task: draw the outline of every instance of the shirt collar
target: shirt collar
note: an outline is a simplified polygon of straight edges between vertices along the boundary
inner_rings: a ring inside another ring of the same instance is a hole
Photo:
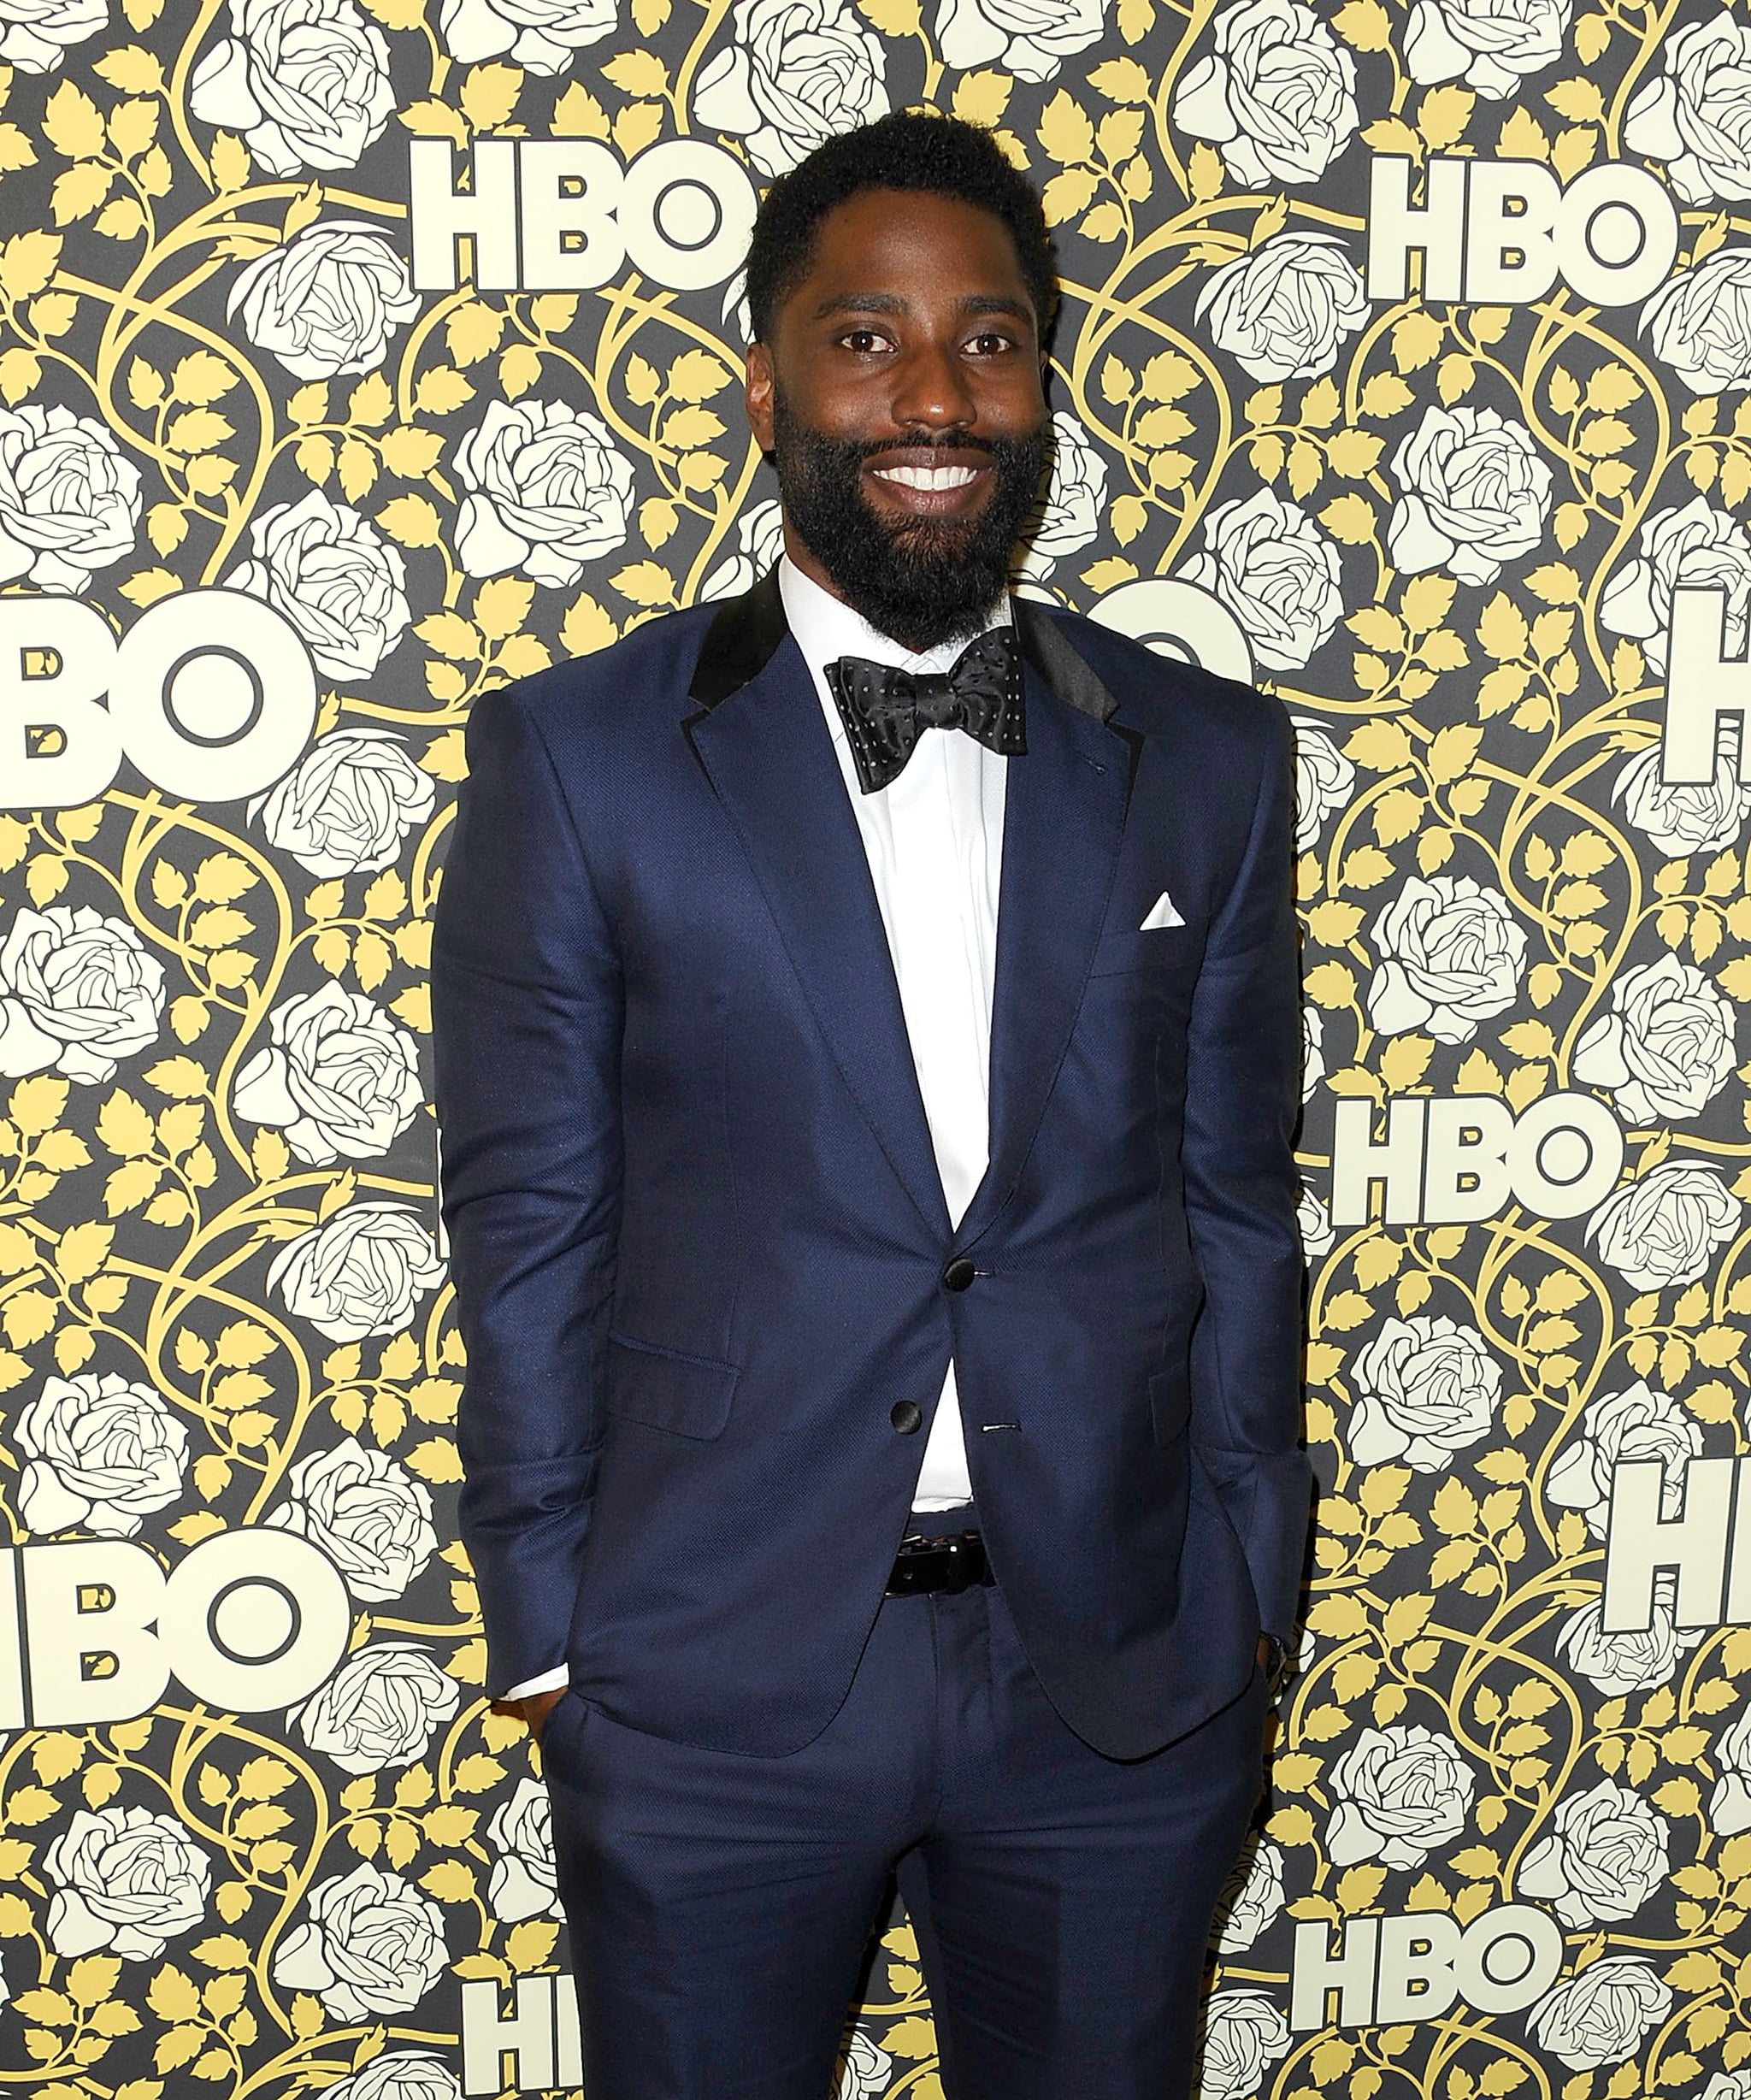
[[[812,672],[819,679],[826,664],[844,654],[856,654],[880,663],[916,670],[942,671],[952,666],[975,636],[964,635],[919,653],[908,651],[902,644],[873,627],[863,616],[800,569],[786,552],[779,557],[778,581],[787,622]],[[979,631],[1011,623],[1012,616],[1008,592],[1002,593]]]

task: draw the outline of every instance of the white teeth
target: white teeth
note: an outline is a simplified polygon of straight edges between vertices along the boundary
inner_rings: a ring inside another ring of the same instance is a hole
[[[976,468],[958,467],[926,468],[913,466],[904,466],[875,471],[881,478],[923,490],[941,490],[962,487],[974,480],[979,471]]]

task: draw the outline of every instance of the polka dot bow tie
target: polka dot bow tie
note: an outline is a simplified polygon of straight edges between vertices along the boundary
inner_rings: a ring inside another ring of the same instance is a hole
[[[845,727],[864,794],[887,786],[903,770],[922,732],[929,728],[961,729],[1000,755],[1023,755],[1026,751],[1023,664],[1012,625],[1000,625],[976,638],[946,673],[915,672],[852,655],[828,663],[825,674]]]

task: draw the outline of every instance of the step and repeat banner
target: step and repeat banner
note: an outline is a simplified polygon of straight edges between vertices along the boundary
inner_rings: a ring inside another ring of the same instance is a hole
[[[742,255],[760,191],[828,133],[923,103],[987,123],[1044,187],[1066,287],[1052,387],[1058,457],[1022,587],[1281,695],[1297,724],[1305,965],[1310,1433],[1324,1486],[1301,1672],[1282,1710],[1269,1808],[1222,1918],[1202,2071],[1205,2100],[1751,2097],[1751,1463],[1746,1460],[1751,1175],[1740,1006],[1751,994],[1751,15],[1703,0],[426,0],[0,1],[0,2082],[43,2100],[418,2100],[576,2088],[577,2044],[538,1764],[522,1731],[485,1711],[478,1605],[454,1526],[458,1346],[436,1209],[425,965],[469,704],[480,693],[756,578],[779,548],[776,492],[741,418]],[[909,1928],[886,1931],[840,2080],[846,2100],[940,2100],[932,2024]]]

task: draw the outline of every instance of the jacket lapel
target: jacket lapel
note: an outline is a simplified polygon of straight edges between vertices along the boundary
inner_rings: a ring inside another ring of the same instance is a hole
[[[858,1105],[927,1225],[946,1240],[949,1223],[884,928],[864,852],[809,669],[784,620],[775,569],[744,598],[729,601],[709,627],[689,696],[705,705],[682,725],[742,845],[822,1035]]]
[[[925,1223],[946,1239],[949,1223],[880,908],[810,671],[784,618],[775,564],[746,595],[726,602],[708,627],[688,695],[700,708],[682,724],[740,840],[822,1034],[852,1093]],[[953,1238],[964,1246],[982,1233],[1006,1202],[1027,1153],[1070,1037],[1111,888],[1140,738],[1111,719],[1117,701],[1040,606],[1017,599],[1014,608],[1026,658],[1028,755],[1008,765],[992,1031],[989,1166]]]
[[[1113,882],[1140,737],[1110,720],[1117,701],[1039,605],[1017,599],[1014,608],[1026,652],[1027,754],[1008,764],[992,1024],[989,1166],[954,1236],[957,1248],[969,1246],[988,1229],[1010,1198],[1034,1138],[1081,1006],[1085,981]]]

